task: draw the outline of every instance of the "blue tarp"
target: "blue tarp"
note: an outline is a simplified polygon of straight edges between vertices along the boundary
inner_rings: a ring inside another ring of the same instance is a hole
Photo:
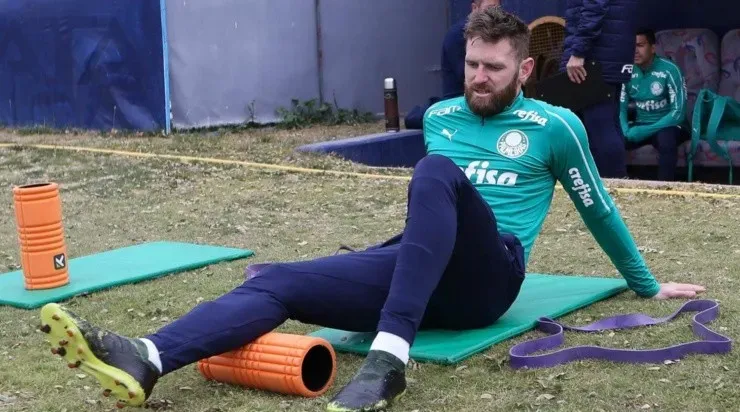
[[[419,160],[425,156],[426,152],[422,130],[403,130],[399,132],[378,133],[364,136],[310,144],[296,148],[298,152],[331,153],[350,161],[371,166],[384,167],[402,167],[413,168]]]
[[[168,128],[162,19],[162,8],[159,1],[131,0],[5,0],[0,3],[0,124],[13,127],[44,126],[59,128],[160,130]]]

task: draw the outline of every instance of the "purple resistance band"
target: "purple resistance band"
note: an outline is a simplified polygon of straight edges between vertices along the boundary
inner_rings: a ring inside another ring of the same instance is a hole
[[[510,349],[510,364],[514,369],[550,367],[573,361],[587,359],[597,359],[615,362],[642,363],[659,363],[668,360],[677,360],[689,354],[715,354],[731,352],[732,340],[709,329],[704,325],[715,319],[719,312],[719,303],[712,300],[689,300],[674,313],[664,318],[656,318],[640,313],[613,316],[581,327],[566,326],[546,317],[538,319],[537,329],[550,335],[517,344]],[[639,350],[610,348],[594,346],[580,346],[565,348],[558,351],[544,354],[532,355],[537,352],[544,351],[558,347],[564,343],[564,331],[597,332],[607,330],[632,328],[660,324],[671,320],[683,312],[698,312],[692,319],[692,332],[702,339],[664,348]]]

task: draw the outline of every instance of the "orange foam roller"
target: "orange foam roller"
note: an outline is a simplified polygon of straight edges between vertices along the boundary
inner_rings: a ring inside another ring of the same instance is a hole
[[[201,360],[197,364],[197,369],[206,379],[284,394],[308,397],[316,397],[324,394],[333,383],[336,375],[336,357],[333,347],[325,339],[300,335],[271,332],[236,350]]]
[[[21,253],[21,262],[25,287],[30,290],[37,289],[47,289],[59,287],[69,283],[66,246],[62,221],[62,211],[58,183],[42,183],[37,184],[13,187],[13,191],[18,237]]]

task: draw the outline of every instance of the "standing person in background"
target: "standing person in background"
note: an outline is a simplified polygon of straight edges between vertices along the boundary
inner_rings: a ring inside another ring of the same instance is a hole
[[[443,40],[441,67],[442,71],[442,90],[443,100],[455,97],[462,96],[464,91],[464,64],[466,48],[466,41],[464,37],[464,28],[470,14],[466,18],[451,27]],[[472,0],[471,9],[471,14],[479,10],[495,6],[500,6],[500,0]]]
[[[665,58],[656,55],[655,45],[656,39],[654,30],[644,28],[637,31],[636,39],[635,62],[631,82],[623,84],[620,99],[620,117],[621,129],[627,141],[626,147],[629,151],[651,143],[659,152],[658,179],[662,181],[675,181],[678,147],[687,137],[682,128],[686,121],[686,85],[682,72],[676,64]],[[636,119],[634,123],[628,122],[628,105],[634,101],[636,108]]]
[[[614,88],[613,98],[583,109],[580,114],[589,136],[589,145],[600,175],[604,177],[621,178],[626,177],[626,150],[619,120],[619,97],[622,84],[630,81],[635,50],[635,23],[639,0],[568,0],[566,14],[566,36],[561,67],[561,71],[565,70],[573,83],[582,83],[588,74],[584,65],[586,60],[597,61],[602,67],[603,80]]]
[[[448,30],[443,41],[441,62],[442,80],[442,100],[462,96],[464,91],[464,62],[466,50],[466,41],[464,37],[464,28],[470,15],[476,11],[495,6],[500,6],[500,0],[471,0],[471,13]],[[423,129],[423,117],[426,110],[433,104],[439,101],[440,97],[431,97],[427,105],[417,105],[408,112],[404,119],[406,129]]]

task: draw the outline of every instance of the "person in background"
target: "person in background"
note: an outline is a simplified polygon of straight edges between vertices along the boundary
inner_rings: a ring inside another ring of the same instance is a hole
[[[479,10],[495,6],[500,6],[500,0],[472,0],[471,8],[471,12],[467,17],[451,27],[444,38],[442,49],[441,67],[442,73],[442,100],[457,97],[463,95],[464,89],[464,72],[466,45],[466,41],[464,37],[464,28],[470,15]]]
[[[613,98],[585,108],[579,114],[588,132],[591,151],[601,177],[623,178],[627,176],[626,165],[626,150],[618,119],[619,107],[618,97],[620,93],[622,84],[630,80],[634,58],[635,40],[635,19],[638,8],[638,0],[568,0],[566,14],[566,36],[561,63],[561,71],[566,71],[571,81],[577,83],[583,82],[588,74],[585,68],[585,61],[596,61],[601,65],[603,80],[614,88]]]
[[[500,6],[500,0],[472,0],[471,5],[471,13],[464,19],[452,26],[446,34],[443,42],[441,62],[442,80],[442,100],[453,98],[463,95],[464,89],[464,63],[466,47],[466,41],[464,37],[464,28],[470,15],[479,10],[495,6]],[[428,107],[441,100],[437,97],[430,98],[426,106],[418,105],[413,108],[409,112],[404,119],[404,123],[407,129],[423,129],[423,116]]]
[[[686,87],[683,75],[679,67],[668,59],[656,55],[655,45],[656,39],[654,31],[650,29],[639,29],[637,33],[633,72],[629,83],[623,84],[620,96],[620,125],[627,142],[626,146],[627,150],[633,150],[651,143],[659,152],[658,180],[671,181],[675,180],[675,172],[677,161],[677,146],[687,138],[682,130],[686,117]],[[636,119],[634,123],[628,122],[628,106],[633,102],[636,108]]]

